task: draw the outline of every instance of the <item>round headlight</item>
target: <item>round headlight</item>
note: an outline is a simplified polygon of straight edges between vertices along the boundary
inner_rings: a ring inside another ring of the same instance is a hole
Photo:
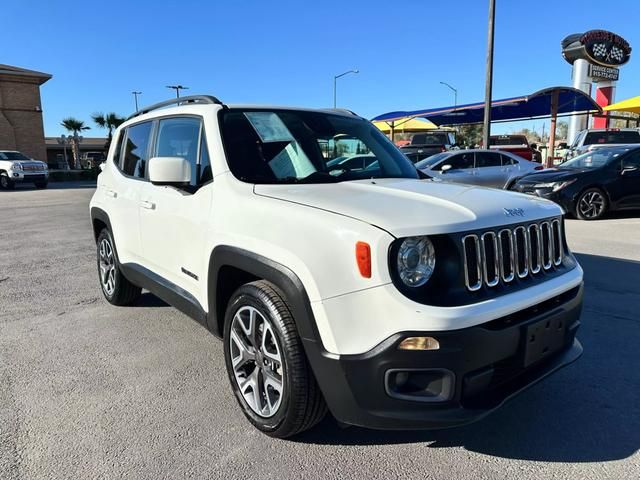
[[[435,251],[432,243],[428,237],[424,236],[406,238],[399,247],[397,257],[397,268],[399,276],[403,283],[410,287],[420,287],[427,283],[432,275],[435,268]]]

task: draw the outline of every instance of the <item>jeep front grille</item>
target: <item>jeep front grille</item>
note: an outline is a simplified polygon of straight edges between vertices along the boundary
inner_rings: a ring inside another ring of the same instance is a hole
[[[564,255],[562,225],[559,218],[540,222],[476,234],[469,234],[462,238],[464,272],[466,288],[471,291],[479,290],[484,286],[495,287],[501,283],[508,284],[516,279],[522,279],[555,268],[562,264]]]

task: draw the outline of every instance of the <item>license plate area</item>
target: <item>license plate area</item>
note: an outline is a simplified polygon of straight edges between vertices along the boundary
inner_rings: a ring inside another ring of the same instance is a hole
[[[551,355],[561,349],[564,343],[566,328],[566,324],[565,319],[558,317],[551,317],[526,326],[524,330],[524,353],[523,366],[527,367]]]

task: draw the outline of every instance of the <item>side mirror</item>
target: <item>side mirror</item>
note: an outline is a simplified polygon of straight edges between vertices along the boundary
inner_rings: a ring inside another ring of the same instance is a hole
[[[446,172],[451,170],[452,169],[452,165],[448,164],[446,164],[441,167],[441,171],[442,173],[446,173]]]
[[[154,157],[150,159],[148,164],[149,178],[152,184],[157,185],[184,186],[189,184],[191,179],[191,165],[184,157]]]

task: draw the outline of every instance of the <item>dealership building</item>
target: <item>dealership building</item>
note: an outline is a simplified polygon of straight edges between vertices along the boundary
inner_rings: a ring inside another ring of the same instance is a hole
[[[47,156],[46,151],[40,91],[40,86],[53,77],[49,74],[8,65],[0,64],[0,150],[18,150],[35,159],[46,161]]]

